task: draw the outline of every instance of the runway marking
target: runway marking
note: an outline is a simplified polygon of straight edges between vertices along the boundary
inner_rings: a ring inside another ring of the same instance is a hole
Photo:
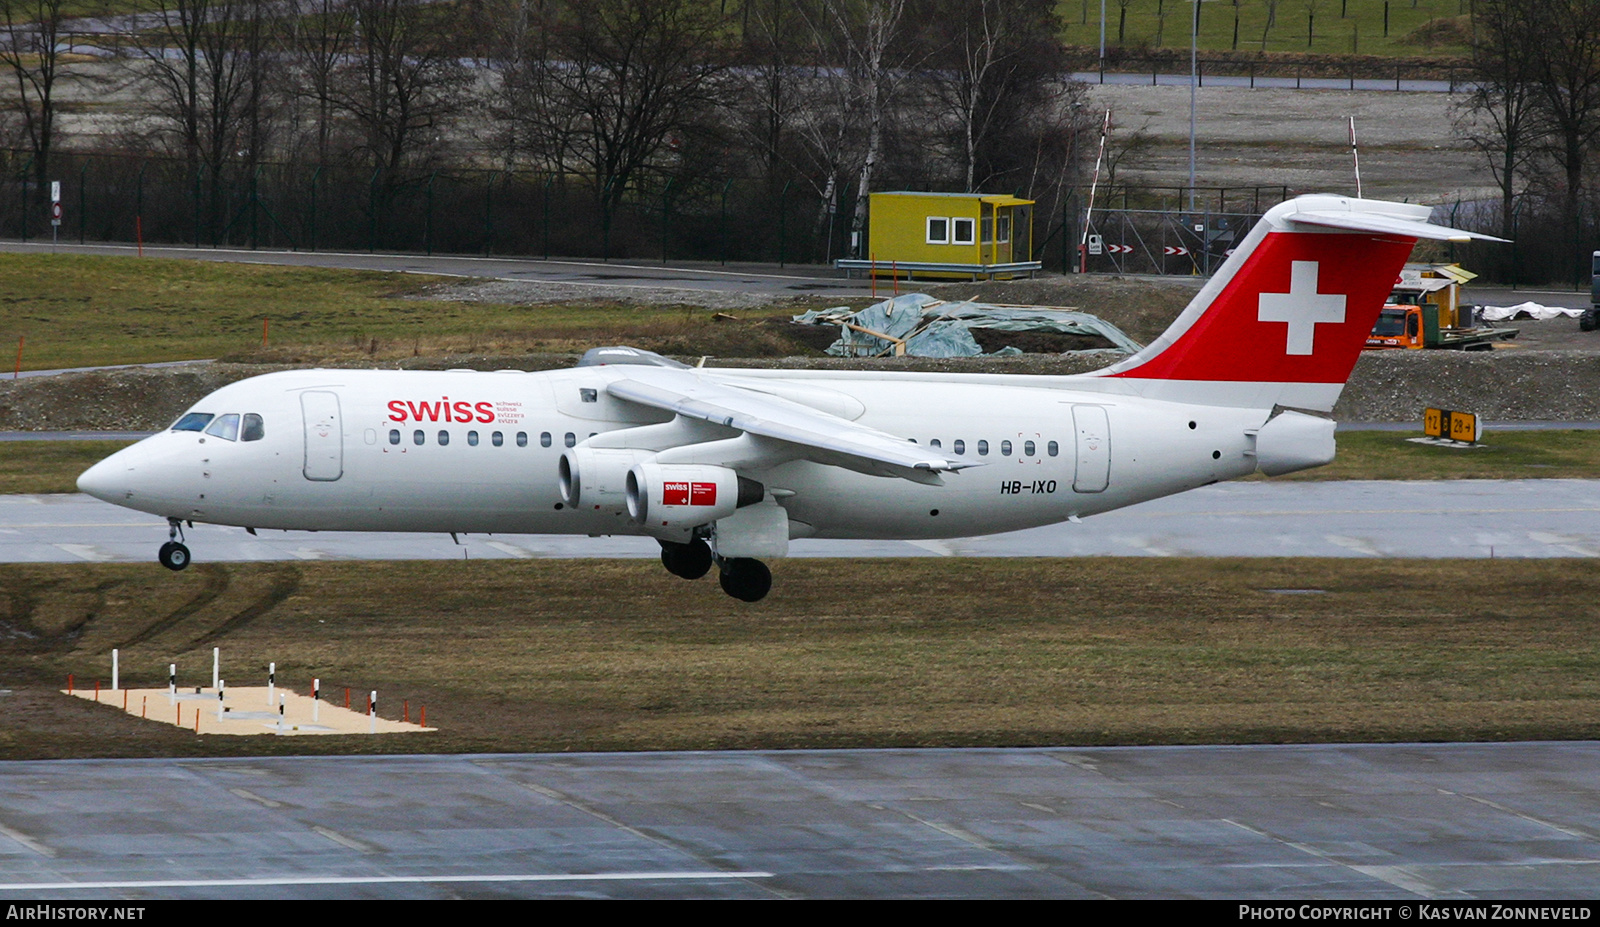
[[[116,559],[114,555],[101,550],[93,545],[66,543],[56,543],[51,546],[84,560],[94,562],[106,562]]]
[[[503,542],[491,540],[483,542],[485,546],[498,550],[511,556],[518,559],[526,559],[534,557],[533,553],[523,548]]]
[[[1585,557],[1600,557],[1600,551],[1593,547],[1578,543],[1587,539],[1580,536],[1556,534],[1548,532],[1535,531],[1528,533],[1528,537],[1536,542],[1560,548]]]
[[[1408,510],[1404,509],[1260,510],[1177,511],[1143,512],[1129,509],[1113,510],[1119,517],[1156,518],[1179,517],[1191,518],[1262,517],[1315,517],[1345,515],[1431,515],[1445,517],[1459,517],[1466,515],[1563,513],[1600,513],[1600,507],[1587,507],[1575,506],[1554,508],[1475,508],[1468,512],[1446,512],[1435,509]]]
[[[957,556],[957,552],[947,542],[938,540],[916,540],[904,542],[910,546],[925,550],[942,557],[950,557]]]
[[[1221,818],[1222,823],[1226,823],[1262,838],[1296,850],[1324,861],[1377,879],[1400,889],[1425,897],[1465,897],[1465,893],[1457,890],[1445,891],[1435,886],[1403,867],[1389,866],[1359,865],[1347,863],[1312,845],[1282,839],[1265,831],[1231,819]]]
[[[1162,547],[1150,542],[1146,539],[1137,537],[1114,537],[1113,540],[1117,543],[1124,544],[1136,548],[1156,557],[1169,557],[1174,556],[1175,552],[1168,548]]]
[[[508,874],[504,875],[404,876],[343,877],[335,876],[294,876],[242,879],[220,879],[31,883],[0,883],[0,891],[112,890],[117,889],[237,887],[339,885],[549,882],[672,881],[747,879],[774,878],[774,873],[764,871],[656,872],[638,872],[571,874]]]
[[[48,858],[55,858],[59,855],[54,849],[28,835],[4,825],[0,825],[0,834],[10,838],[30,850]]]
[[[274,800],[259,795],[246,789],[234,787],[227,790],[232,794],[246,800],[258,803],[268,808],[282,808],[283,804]]]
[[[309,548],[303,547],[288,551],[289,554],[301,560],[322,560],[325,556],[325,552]]]
[[[1530,815],[1488,799],[1466,794],[1448,792],[1444,790],[1439,790],[1448,794],[1457,794],[1470,801],[1478,803],[1534,824],[1550,828],[1568,836],[1590,840],[1595,840],[1597,835],[1581,829],[1569,827],[1544,819]],[[1592,860],[1584,862],[1598,862]]]
[[[319,825],[311,827],[312,831],[346,848],[363,853],[376,853],[376,848],[369,844],[347,836],[328,828]]]
[[[1380,557],[1384,555],[1369,542],[1363,539],[1349,537],[1337,535],[1325,535],[1324,539],[1329,543],[1342,548],[1373,557]]]

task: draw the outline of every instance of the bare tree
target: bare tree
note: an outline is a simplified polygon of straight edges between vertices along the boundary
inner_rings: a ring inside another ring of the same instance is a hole
[[[1535,153],[1540,129],[1536,122],[1535,100],[1536,60],[1544,51],[1529,17],[1530,5],[1522,0],[1479,0],[1475,18],[1477,27],[1472,60],[1473,78],[1470,92],[1462,104],[1462,116],[1458,121],[1461,132],[1485,157],[1501,191],[1501,237],[1512,238],[1518,184],[1526,182],[1525,173]]]
[[[1546,142],[1545,151],[1562,173],[1563,210],[1576,254],[1580,203],[1585,191],[1586,171],[1592,150],[1600,134],[1600,0],[1527,0],[1526,16],[1512,22],[1527,23],[1540,51],[1533,55],[1536,116]]]
[[[13,100],[32,154],[33,173],[41,189],[49,178],[50,160],[55,134],[56,106],[54,92],[60,60],[59,32],[62,23],[61,0],[0,0],[0,12],[4,17],[4,36],[0,40],[0,59],[10,71],[15,81]]]
[[[1064,65],[1057,35],[1059,26],[1051,0],[947,0],[934,6],[930,29],[936,47],[928,53],[931,66],[927,71],[940,119],[957,125],[964,190],[974,192],[992,179],[1014,169],[1018,162],[1014,156],[1028,144],[1018,137],[1050,123],[1061,102],[1057,92]]]
[[[712,119],[727,102],[724,20],[713,5],[696,0],[578,0],[553,6],[548,60],[538,84],[548,90],[550,113],[572,125],[570,157],[590,169],[602,207],[609,215],[641,172],[693,137],[708,133]]]
[[[355,8],[348,0],[288,0],[288,15],[283,22],[284,46],[294,73],[289,85],[293,95],[309,103],[312,112],[314,161],[319,165],[328,164],[331,156],[338,105],[335,93],[340,70],[354,50]]]
[[[153,94],[155,113],[162,125],[157,134],[185,160],[195,181],[197,202],[196,240],[202,235],[198,199],[203,172],[209,189],[207,223],[215,236],[222,218],[223,194],[232,166],[241,161],[248,166],[261,158],[269,129],[266,110],[267,42],[267,13],[262,4],[239,0],[144,0],[143,10],[154,24],[131,48],[142,60],[143,77]]]
[[[356,16],[353,53],[345,58],[336,75],[330,96],[361,130],[360,148],[369,164],[380,172],[379,189],[391,192],[408,179],[407,170],[424,166],[459,111],[468,74],[453,45],[458,14],[456,6],[416,0],[349,0]]]

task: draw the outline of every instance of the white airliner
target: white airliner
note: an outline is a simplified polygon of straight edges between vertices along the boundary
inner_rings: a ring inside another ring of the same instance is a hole
[[[547,372],[308,370],[253,377],[209,394],[167,430],[110,456],[81,475],[77,486],[98,499],[167,518],[171,528],[157,559],[173,571],[190,563],[181,528],[196,521],[255,529],[635,535],[657,538],[668,571],[694,580],[717,565],[724,591],[747,602],[762,599],[772,586],[766,559],[784,557],[793,538],[933,539],[1003,532],[1079,518],[1251,473],[1281,474],[1328,463],[1336,453],[1330,412],[1416,239],[1487,237],[1430,224],[1426,207],[1323,195],[1298,198],[1270,210],[1166,332],[1139,353],[1106,369],[1077,377],[692,368],[630,348],[595,349],[576,368]]]

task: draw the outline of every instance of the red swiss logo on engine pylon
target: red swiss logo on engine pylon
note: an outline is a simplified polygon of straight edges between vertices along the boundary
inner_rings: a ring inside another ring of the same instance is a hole
[[[664,482],[662,505],[678,505],[711,506],[716,504],[717,486],[715,482],[683,481]]]

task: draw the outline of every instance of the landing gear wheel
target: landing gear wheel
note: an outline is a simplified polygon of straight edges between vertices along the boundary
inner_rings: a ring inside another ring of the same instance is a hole
[[[184,544],[174,541],[165,542],[159,549],[158,560],[161,565],[172,571],[180,571],[186,568],[191,562],[191,556],[189,550]]]
[[[1579,319],[1579,324],[1580,330],[1586,332],[1595,330],[1600,324],[1600,311],[1589,309],[1580,314]]]
[[[713,557],[709,547],[703,539],[698,538],[683,544],[660,540],[662,565],[672,574],[690,580],[701,578],[708,573],[713,564]]]
[[[767,566],[759,560],[744,558],[737,558],[724,561],[719,577],[720,585],[728,595],[746,602],[756,602],[765,597],[770,590],[772,583],[771,573]]]

